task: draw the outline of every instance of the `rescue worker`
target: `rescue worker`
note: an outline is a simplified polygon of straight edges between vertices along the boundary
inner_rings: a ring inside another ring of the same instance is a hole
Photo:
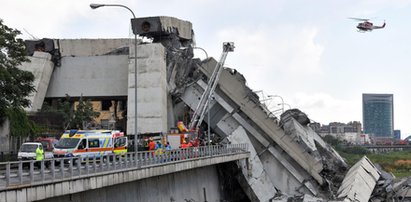
[[[172,150],[171,146],[169,142],[167,142],[165,146],[166,162],[167,160],[167,162],[171,160],[171,155],[170,157],[171,152],[170,151]]]
[[[149,153],[147,154],[153,156],[154,156],[154,152],[156,145],[152,138],[150,138],[149,141],[148,147],[149,151],[153,151]]]
[[[145,138],[144,141],[144,148],[145,150],[149,150],[149,139]]]
[[[163,147],[161,143],[159,142],[161,141],[157,141],[155,148],[155,150],[159,149]]]
[[[149,150],[155,150],[156,145],[152,138],[151,139],[150,137],[148,146]]]
[[[36,161],[40,161],[44,159],[44,153],[43,149],[41,145],[39,145],[36,150]]]
[[[156,149],[155,153],[156,155],[160,155],[164,152],[162,151],[163,149],[163,145],[159,142],[161,141],[158,141],[155,147],[155,151]]]
[[[35,166],[39,168],[40,170],[41,166],[41,165],[39,161],[42,161],[44,158],[44,153],[43,149],[41,145],[39,145],[36,149],[36,159]]]
[[[171,146],[169,142],[167,142],[165,149],[167,151],[168,151],[172,150]]]

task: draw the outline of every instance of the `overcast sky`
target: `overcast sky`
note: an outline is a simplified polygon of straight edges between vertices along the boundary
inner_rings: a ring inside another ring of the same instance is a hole
[[[394,94],[394,121],[395,129],[401,129],[403,138],[411,134],[411,88],[411,1],[401,0],[348,0],[340,1],[318,0],[309,1],[295,0],[143,0],[106,1],[70,0],[0,0],[0,16],[6,25],[21,30],[23,39],[40,38],[133,38],[130,28],[131,13],[123,8],[105,7],[94,10],[89,8],[89,3],[114,3],[126,5],[134,11],[137,17],[160,16],[171,16],[192,22],[197,46],[205,49],[210,56],[218,60],[222,51],[222,43],[226,41],[234,41],[236,50],[228,55],[225,66],[236,69],[246,77],[248,85],[254,90],[263,90],[265,95],[280,95],[286,103],[305,112],[312,120],[325,124],[336,122],[362,121],[362,93],[385,93]],[[347,17],[370,18],[374,24],[381,25],[386,20],[387,28],[366,33],[358,33],[355,27],[357,22]],[[274,107],[282,101],[277,96],[269,103]],[[204,58],[205,54],[197,49],[194,56]]]

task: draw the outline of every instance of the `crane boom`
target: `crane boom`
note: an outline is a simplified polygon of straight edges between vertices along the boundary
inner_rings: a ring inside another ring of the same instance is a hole
[[[209,79],[208,84],[202,95],[191,120],[189,125],[189,129],[192,130],[193,129],[197,129],[201,124],[204,118],[207,107],[216,87],[227,56],[228,52],[233,52],[235,47],[233,42],[224,42],[223,45],[223,51],[221,55],[220,60],[216,65],[212,74],[210,78]]]

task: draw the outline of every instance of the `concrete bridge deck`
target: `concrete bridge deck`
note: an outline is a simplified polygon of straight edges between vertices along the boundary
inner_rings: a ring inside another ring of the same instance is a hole
[[[97,161],[93,159],[82,164],[73,162],[81,160],[77,158],[58,159],[61,165],[55,166],[56,159],[50,160],[51,166],[46,168],[47,161],[41,161],[41,169],[34,169],[34,161],[28,162],[7,162],[1,164],[5,164],[6,169],[0,171],[0,201],[24,201],[41,200],[105,187],[140,180],[147,178],[164,175],[181,171],[203,167],[227,162],[245,159],[249,158],[248,145],[244,144],[237,144],[235,145],[228,145],[210,146],[186,149],[179,149],[158,155],[148,152],[129,153],[122,157],[108,157],[106,161]],[[23,163],[29,163],[29,170],[23,170]],[[69,162],[67,166],[63,161]]]

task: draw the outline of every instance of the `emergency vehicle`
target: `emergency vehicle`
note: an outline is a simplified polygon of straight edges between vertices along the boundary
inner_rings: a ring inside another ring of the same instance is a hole
[[[198,135],[195,135],[197,131],[192,131],[188,130],[182,121],[178,121],[177,124],[177,128],[175,128],[171,129],[169,134],[166,135],[166,139],[168,143],[169,142],[171,147],[174,148],[182,148],[195,147],[199,146],[200,142]]]
[[[88,158],[100,158],[112,153],[121,155],[127,153],[127,149],[128,141],[126,136],[124,136],[124,133],[119,131],[113,130],[66,130],[62,135],[60,139],[54,148],[53,153],[55,158],[62,157],[76,157],[80,156],[82,161]]]

